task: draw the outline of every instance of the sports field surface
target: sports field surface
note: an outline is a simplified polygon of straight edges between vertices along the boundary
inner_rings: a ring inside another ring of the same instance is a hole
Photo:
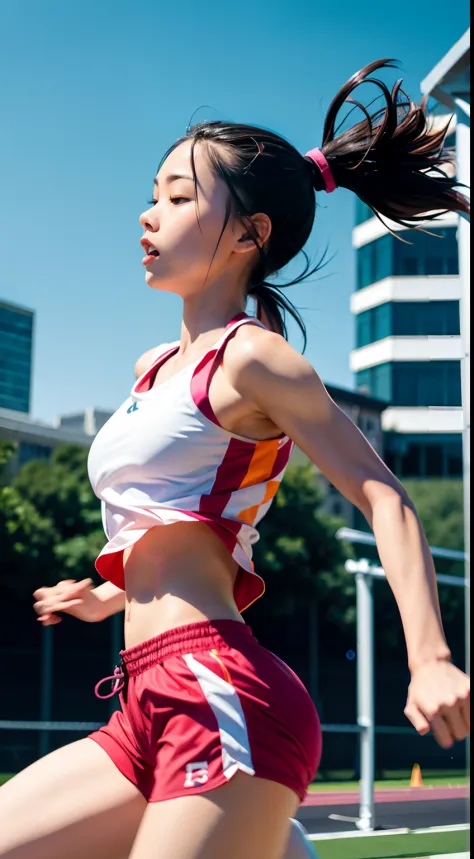
[[[423,831],[392,833],[378,832],[365,836],[353,833],[346,834],[342,837],[331,837],[319,836],[312,841],[320,859],[416,859],[416,857],[424,857],[440,855],[466,854],[469,850],[469,827],[441,827]]]

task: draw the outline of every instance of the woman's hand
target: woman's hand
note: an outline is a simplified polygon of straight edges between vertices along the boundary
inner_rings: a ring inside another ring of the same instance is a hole
[[[86,622],[96,622],[103,619],[103,605],[95,594],[93,581],[89,578],[78,582],[74,580],[64,580],[52,587],[44,587],[35,591],[33,595],[35,600],[34,609],[38,616],[38,621],[42,622],[44,626],[59,624],[63,618],[57,612],[66,613]]]
[[[431,731],[441,747],[450,748],[456,740],[462,741],[470,734],[470,679],[450,662],[434,660],[423,664],[412,672],[412,678],[409,689],[405,714],[419,733],[424,735]]]

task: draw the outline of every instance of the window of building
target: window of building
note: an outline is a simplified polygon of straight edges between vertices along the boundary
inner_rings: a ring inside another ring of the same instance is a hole
[[[357,289],[361,289],[369,285],[374,282],[373,263],[373,243],[369,243],[361,247],[357,252]]]
[[[360,348],[369,344],[390,336],[460,335],[459,301],[429,301],[427,302],[388,302],[358,314],[356,318],[356,346]]]
[[[406,237],[410,243],[402,242],[390,236],[394,249],[394,275],[437,275],[458,274],[457,228],[453,227],[437,230],[435,235],[429,235],[419,232],[411,231]]]
[[[372,244],[374,245],[374,275],[375,281],[379,281],[388,277],[393,273],[393,262],[394,238],[390,235],[385,235]]]
[[[452,477],[458,477],[463,476],[463,463],[462,442],[459,438],[455,443],[447,444],[445,450],[446,475]]]
[[[29,411],[31,367],[31,356],[33,325],[33,315],[20,310],[6,307],[0,304],[0,407],[25,412]]]
[[[443,477],[444,465],[443,459],[444,457],[443,445],[439,444],[433,444],[431,445],[426,445],[424,452],[425,456],[424,469],[423,469],[425,477]]]
[[[457,229],[453,227],[436,230],[436,236],[413,231],[403,234],[407,241],[402,241],[389,233],[357,249],[357,289],[361,289],[371,284],[390,276],[445,275],[455,275],[459,273],[457,237]]]
[[[372,387],[372,377],[371,368],[356,372],[357,390],[364,394],[373,396]]]
[[[415,407],[446,406],[462,406],[460,362],[456,361],[430,361],[428,362],[390,362],[369,368],[356,374],[357,389],[370,395],[389,402],[396,406]]]
[[[393,321],[392,332],[394,336],[429,335],[460,335],[459,301],[429,301],[427,302],[393,302]]]
[[[391,363],[387,363],[371,367],[356,373],[357,390],[365,394],[384,401],[390,402],[392,398],[392,390]]]
[[[356,348],[360,348],[374,342],[373,327],[372,321],[373,317],[373,310],[369,310],[361,313],[356,316]]]
[[[384,436],[385,460],[390,469],[400,478],[409,478],[413,477],[432,478],[458,477],[462,476],[462,439],[461,434],[454,435],[442,434],[421,435],[410,434],[386,433]]]
[[[388,302],[363,312],[356,317],[356,340],[357,348],[359,348],[382,339],[391,335],[392,331],[392,303]]]
[[[460,362],[453,361],[445,363],[446,383],[447,397],[446,405],[454,407],[462,405],[462,396],[461,375]]]
[[[374,340],[377,341],[390,336],[392,328],[392,303],[385,303],[373,309],[373,332]]]
[[[427,362],[397,362],[393,364],[393,405],[427,407],[432,406],[461,406],[461,386],[460,363],[456,361],[429,361]]]

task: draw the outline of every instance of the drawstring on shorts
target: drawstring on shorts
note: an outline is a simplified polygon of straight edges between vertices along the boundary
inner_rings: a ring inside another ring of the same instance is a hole
[[[95,694],[97,698],[104,700],[111,698],[121,691],[122,691],[125,685],[125,676],[121,663],[115,667],[113,675],[105,677],[98,682],[95,687]],[[99,692],[101,685],[107,681],[112,681],[112,691],[109,693],[104,695]]]

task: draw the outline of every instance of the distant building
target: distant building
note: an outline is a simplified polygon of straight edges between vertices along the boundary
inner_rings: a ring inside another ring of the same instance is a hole
[[[84,412],[77,413],[66,415],[60,415],[56,421],[56,426],[61,429],[83,432],[88,436],[95,436],[109,419],[112,413],[110,411],[102,410],[91,407],[87,407]]]
[[[387,406],[382,417],[385,461],[399,477],[448,477],[462,475],[461,343],[459,303],[461,296],[461,281],[459,275],[458,234],[459,219],[456,214],[445,215],[435,224],[430,222],[428,228],[435,236],[409,231],[391,224],[405,242],[393,235],[365,204],[358,200],[353,238],[357,259],[356,289],[352,297],[351,307],[356,323],[356,347],[351,354],[351,364],[358,390],[385,401]],[[440,117],[435,120],[444,123],[447,117]]]
[[[72,444],[86,448],[90,447],[95,434],[111,415],[111,413],[89,408],[81,415],[58,417],[56,427],[32,420],[27,415],[4,409],[0,409],[0,441],[11,441],[18,445],[18,451],[10,465],[10,470],[13,474],[27,462],[34,459],[50,459],[51,455],[55,448],[64,444]],[[71,418],[75,419],[69,424]]]
[[[30,410],[31,396],[32,361],[34,322],[34,314],[31,310],[0,300],[0,409],[7,409],[27,414]]]

